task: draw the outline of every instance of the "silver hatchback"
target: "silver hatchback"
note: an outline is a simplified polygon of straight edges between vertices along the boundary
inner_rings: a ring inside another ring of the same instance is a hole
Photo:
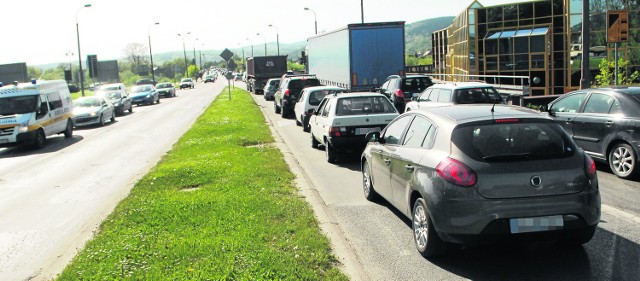
[[[426,258],[444,254],[449,243],[470,245],[492,241],[515,240],[531,241],[541,239],[559,240],[565,243],[581,245],[591,240],[599,221],[601,205],[596,171],[594,161],[580,149],[560,126],[547,117],[526,108],[503,105],[458,105],[415,110],[404,114],[395,119],[381,132],[367,134],[369,142],[361,157],[364,196],[371,201],[380,195],[411,220],[417,250]]]

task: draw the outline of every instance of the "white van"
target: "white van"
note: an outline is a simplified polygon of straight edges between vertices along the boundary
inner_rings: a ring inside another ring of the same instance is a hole
[[[0,147],[15,146],[32,146],[36,148],[42,148],[46,142],[46,137],[56,134],[64,134],[66,138],[72,137],[73,131],[72,113],[73,109],[71,96],[66,82],[62,80],[48,81],[35,81],[31,83],[21,83],[16,86],[12,85],[0,87]]]

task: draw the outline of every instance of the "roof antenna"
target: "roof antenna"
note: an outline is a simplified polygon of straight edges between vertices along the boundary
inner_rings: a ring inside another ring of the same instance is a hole
[[[495,110],[494,109],[497,102],[497,99],[494,99],[493,105],[491,109],[491,113],[493,114]]]

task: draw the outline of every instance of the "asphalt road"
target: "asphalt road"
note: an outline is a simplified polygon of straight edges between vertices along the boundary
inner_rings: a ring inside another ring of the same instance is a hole
[[[197,84],[195,89],[178,90],[176,98],[162,99],[160,104],[144,106],[134,106],[134,112],[117,118],[115,124],[108,123],[103,127],[94,126],[76,129],[72,138],[66,140],[62,135],[48,138],[46,146],[40,150],[27,150],[16,148],[0,149],[0,280],[48,280],[61,271],[98,227],[100,223],[127,194],[137,180],[147,173],[190,127],[227,83],[221,81],[214,84]]]
[[[303,132],[293,119],[285,119],[274,113],[273,102],[265,102],[262,96],[254,96],[282,143],[283,150],[294,159],[290,164],[297,173],[303,192],[318,199],[323,208],[314,208],[329,215],[320,216],[321,224],[330,237],[339,256],[353,280],[457,280],[461,279],[484,280],[640,280],[640,182],[623,180],[615,177],[605,165],[599,165],[598,175],[600,183],[602,202],[602,215],[600,224],[593,240],[581,248],[560,247],[552,243],[525,245],[492,245],[452,250],[446,257],[428,260],[419,255],[414,246],[412,238],[411,222],[384,201],[373,203],[364,198],[361,188],[361,175],[358,158],[335,165],[326,162],[324,151],[311,148],[310,134]]]

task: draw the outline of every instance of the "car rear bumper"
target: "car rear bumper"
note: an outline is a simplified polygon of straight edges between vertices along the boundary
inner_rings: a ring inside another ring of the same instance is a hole
[[[551,196],[544,196],[533,198],[499,199],[487,199],[479,196],[473,188],[453,187],[467,190],[460,192],[443,192],[426,198],[429,211],[435,227],[443,240],[448,242],[466,244],[475,243],[492,238],[512,238],[532,236],[537,236],[541,237],[563,235],[564,232],[578,230],[596,226],[600,219],[601,201],[596,182],[594,189],[574,194]],[[544,231],[520,233],[512,233],[511,219],[547,217],[550,216],[563,216],[563,226]]]
[[[354,136],[330,137],[329,142],[332,147],[337,150],[347,152],[351,152],[355,151],[362,152],[367,143],[364,135],[356,135]],[[309,122],[307,119],[307,123]]]

